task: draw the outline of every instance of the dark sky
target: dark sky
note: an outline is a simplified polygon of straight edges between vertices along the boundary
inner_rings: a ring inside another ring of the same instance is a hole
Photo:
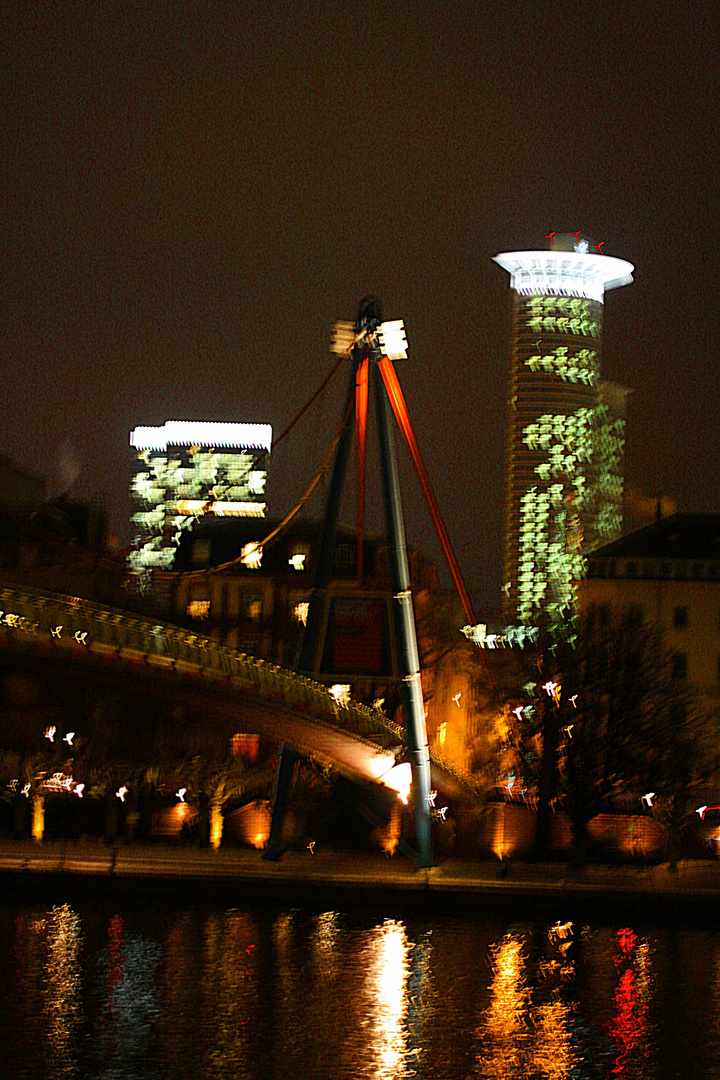
[[[289,2],[26,2],[3,4],[3,221],[2,352],[7,387],[0,429],[0,452],[47,476],[55,493],[75,477],[72,492],[104,500],[116,531],[128,538],[129,428],[171,418],[270,422],[279,433],[332,366],[328,333],[335,318],[353,318],[359,298],[371,290],[382,297],[386,318],[405,319],[411,356],[400,372],[419,441],[463,570],[476,600],[495,602],[500,584],[509,327],[509,278],[491,259],[499,251],[545,246],[545,233],[581,230],[635,265],[635,283],[608,295],[605,320],[604,375],[633,388],[627,432],[627,486],[651,498],[662,490],[683,510],[719,510],[718,243],[717,7],[712,3],[560,4]],[[339,421],[343,374],[271,460],[270,513],[283,514],[311,478]],[[438,552],[417,486],[403,465],[408,539],[432,555]]]

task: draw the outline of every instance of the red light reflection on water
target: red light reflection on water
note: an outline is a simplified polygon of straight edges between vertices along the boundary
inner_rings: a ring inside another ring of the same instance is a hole
[[[616,1012],[609,1024],[609,1034],[616,1044],[618,1049],[611,1075],[626,1078],[632,1052],[642,1044],[647,1034],[646,1014],[648,1009],[647,990],[647,973],[635,971],[639,951],[648,946],[639,946],[637,935],[628,927],[617,931],[616,940],[620,952],[612,958],[620,977],[613,999]]]

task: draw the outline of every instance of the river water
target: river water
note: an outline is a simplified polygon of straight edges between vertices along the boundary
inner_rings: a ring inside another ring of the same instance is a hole
[[[431,1078],[637,1078],[720,1078],[720,931],[705,923],[569,921],[561,907],[549,917],[515,913],[429,914],[388,905],[386,909],[272,906],[254,901],[238,907],[188,901],[94,897],[0,901],[0,1077],[57,1080],[186,1080],[296,1080]]]

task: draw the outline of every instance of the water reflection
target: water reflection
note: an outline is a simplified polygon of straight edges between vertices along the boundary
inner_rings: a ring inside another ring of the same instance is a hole
[[[375,918],[367,912],[223,908],[213,905],[115,907],[100,899],[84,902],[80,912],[68,905],[20,910],[0,901],[0,1077],[106,1080],[235,1080],[349,1080],[421,1077],[425,1080],[467,1080],[468,1076],[560,1080],[666,1080],[684,1077],[719,1078],[717,1048],[720,1043],[720,930],[666,926],[651,933],[641,927],[580,926],[567,921],[514,924],[494,918]]]
[[[387,1080],[403,1075],[408,1033],[404,1023],[407,1010],[407,982],[409,970],[409,945],[405,928],[401,923],[387,919],[382,925],[375,928],[363,953],[362,966],[365,972],[365,980],[359,1005],[360,1015],[365,1014],[365,1034],[368,1057],[368,1071],[370,1075]]]
[[[617,1049],[612,1074],[624,1080],[630,1077],[644,1077],[648,1075],[648,1058],[651,1053],[651,1043],[648,1037],[647,1015],[650,1001],[652,983],[650,961],[651,952],[648,940],[640,941],[632,929],[622,928],[616,934],[617,953],[613,958],[618,974],[618,982],[613,998],[615,1011],[608,1029]]]
[[[161,1012],[158,990],[158,972],[161,955],[159,946],[142,935],[127,932],[123,918],[116,913],[109,919],[107,927],[107,943],[98,961],[100,1007],[91,1039],[90,1058],[95,1062],[112,1062],[112,1068],[102,1075],[110,1077],[135,1077],[150,1054],[155,1024]]]
[[[76,1039],[81,1020],[81,972],[79,958],[82,939],[79,915],[66,904],[60,907],[54,907],[47,922],[47,956],[44,981],[45,997],[46,1036],[48,1045],[48,1052],[52,1065],[51,1075],[58,1078],[75,1076],[76,1066]]]
[[[526,933],[508,933],[490,949],[492,980],[490,987],[491,1000],[478,1031],[480,1050],[477,1056],[477,1075],[482,1077],[541,1076],[553,1080],[564,1080],[577,1072],[581,1059],[576,1049],[573,1028],[575,1003],[566,999],[565,984],[573,977],[573,966],[568,957],[573,931],[571,923],[556,923],[547,933],[547,952],[538,958],[535,972],[530,973],[528,958],[532,942]],[[534,975],[532,990],[528,979]]]

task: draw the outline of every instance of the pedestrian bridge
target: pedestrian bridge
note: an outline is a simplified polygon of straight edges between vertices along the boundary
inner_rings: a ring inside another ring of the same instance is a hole
[[[95,666],[97,675],[127,668],[129,675],[141,668],[145,677],[175,683],[180,690],[189,685],[222,701],[223,709],[234,714],[243,729],[271,737],[301,753],[322,760],[350,778],[366,782],[383,782],[402,754],[404,731],[379,710],[354,701],[338,702],[325,685],[281,667],[231,649],[207,637],[176,626],[76,598],[33,590],[0,588],[0,655],[6,650],[21,650],[27,663],[53,661],[69,678],[78,666]],[[436,755],[431,755],[432,783],[448,795],[471,800],[477,796],[472,778]]]

